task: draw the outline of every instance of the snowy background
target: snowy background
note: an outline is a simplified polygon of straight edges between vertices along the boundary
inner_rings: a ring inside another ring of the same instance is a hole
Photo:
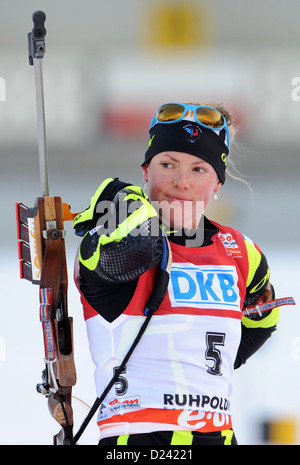
[[[60,426],[49,416],[46,399],[35,390],[43,369],[43,345],[38,305],[38,287],[19,279],[14,203],[21,202],[32,208],[40,190],[37,143],[34,77],[33,68],[28,65],[27,34],[32,28],[31,14],[39,8],[47,13],[46,53],[44,61],[44,77],[50,195],[60,195],[77,212],[87,207],[91,196],[105,177],[113,176],[141,184],[140,166],[147,142],[147,128],[153,112],[162,102],[194,99],[223,100],[235,110],[241,130],[232,154],[238,161],[238,168],[252,186],[253,196],[246,185],[229,179],[210,209],[211,218],[237,228],[257,242],[268,258],[272,280],[278,297],[292,296],[300,303],[299,184],[300,158],[299,151],[300,73],[298,20],[300,8],[298,0],[287,0],[284,10],[278,0],[243,2],[236,0],[185,1],[121,0],[110,2],[103,0],[0,0],[0,199],[1,205],[0,284],[2,301],[0,316],[0,444],[50,444]],[[264,347],[236,372],[233,402],[233,419],[237,437],[241,444],[265,444],[261,427],[262,422],[286,421],[295,426],[294,442],[299,443],[300,403],[300,318],[298,306],[282,308],[278,330]],[[95,399],[93,372],[79,298],[72,279],[73,261],[78,243],[68,222],[66,239],[69,270],[69,313],[74,317],[75,360],[78,378],[73,394],[91,406]],[[96,444],[98,435],[94,417],[80,444]],[[74,398],[75,432],[88,412]],[[178,27],[174,32],[175,16]]]

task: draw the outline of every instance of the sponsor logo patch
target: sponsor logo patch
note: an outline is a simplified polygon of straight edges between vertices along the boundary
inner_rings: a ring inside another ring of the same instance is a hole
[[[234,266],[218,265],[198,265],[187,263],[173,263],[171,269],[169,287],[169,296],[172,307],[199,307],[207,309],[216,309],[233,310],[240,311],[240,299],[238,285],[237,287],[238,278],[236,270]]]
[[[119,414],[125,410],[129,410],[133,408],[140,408],[141,404],[139,395],[138,396],[130,397],[121,400],[116,397],[112,398],[106,405],[102,404],[98,414],[98,421],[103,420],[109,416]]]
[[[228,256],[232,256],[236,258],[238,258],[242,257],[242,254],[240,249],[238,245],[230,233],[219,233],[218,236],[222,243],[225,249]]]

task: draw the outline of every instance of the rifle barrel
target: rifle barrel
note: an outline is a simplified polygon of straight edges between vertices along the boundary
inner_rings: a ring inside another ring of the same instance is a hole
[[[33,59],[35,74],[36,102],[37,114],[38,137],[39,159],[40,179],[41,191],[43,196],[49,196],[48,170],[47,161],[46,138],[45,116],[44,103],[43,78],[42,59],[38,58]]]

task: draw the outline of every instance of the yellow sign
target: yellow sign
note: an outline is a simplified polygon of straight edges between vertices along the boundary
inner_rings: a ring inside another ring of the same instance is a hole
[[[145,11],[145,17],[141,24],[143,41],[147,47],[159,48],[189,48],[210,46],[212,44],[213,32],[212,10],[205,2],[189,0],[178,2],[176,0],[166,1],[152,2],[151,6]]]

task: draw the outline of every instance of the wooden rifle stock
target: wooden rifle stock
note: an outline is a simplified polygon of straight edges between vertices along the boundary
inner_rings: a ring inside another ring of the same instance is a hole
[[[72,388],[76,382],[76,372],[74,360],[73,341],[73,319],[68,316],[68,279],[65,244],[64,220],[71,220],[77,215],[70,212],[70,208],[67,204],[63,204],[60,197],[45,196],[36,199],[35,208],[28,208],[20,202],[16,206],[17,226],[19,245],[20,274],[21,278],[29,280],[34,284],[38,284],[40,289],[40,318],[43,330],[46,368],[43,373],[42,382],[37,385],[37,391],[47,396],[49,410],[54,419],[61,425],[61,430],[54,438],[54,444],[73,444],[73,431]]]
[[[68,316],[68,304],[67,300],[68,282],[65,246],[65,235],[63,217],[63,205],[60,197],[44,197],[37,199],[36,208],[37,213],[34,219],[38,260],[41,269],[40,292],[41,319],[43,327],[46,369],[47,373],[46,377],[48,388],[48,406],[51,414],[62,427],[64,432],[54,439],[56,443],[72,442],[73,411],[71,405],[71,397],[72,387],[76,382],[76,374],[73,351],[73,319]],[[44,306],[47,306],[45,315],[43,314]]]

